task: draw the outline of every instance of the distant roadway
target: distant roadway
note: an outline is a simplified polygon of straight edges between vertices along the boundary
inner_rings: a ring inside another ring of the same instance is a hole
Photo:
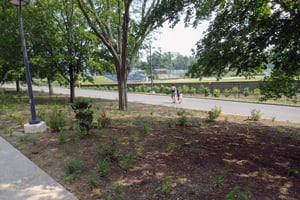
[[[274,119],[277,121],[287,121],[291,122],[300,123],[300,107],[288,106],[274,105],[258,103],[249,103],[230,101],[217,100],[207,99],[193,98],[183,97],[183,104],[173,104],[169,95],[158,95],[148,94],[132,93],[128,92],[128,102],[133,102],[164,106],[182,108],[198,110],[204,111],[208,111],[216,106],[221,108],[223,114],[230,114],[244,116],[250,116],[253,109],[259,110],[262,115],[262,118],[267,119]],[[114,100],[118,99],[118,92],[105,91],[101,91],[88,89],[82,89],[76,88],[75,93],[76,96],[107,99]],[[65,94],[67,95],[71,92],[66,88],[54,87],[54,93],[59,94]],[[37,91],[41,91],[48,92],[48,87],[43,87],[33,86],[33,90]],[[16,86],[13,85],[2,85],[1,87],[7,87],[11,88]],[[130,109],[130,103],[129,106]]]

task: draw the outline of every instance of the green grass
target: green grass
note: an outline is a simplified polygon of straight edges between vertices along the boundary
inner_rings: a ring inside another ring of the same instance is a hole
[[[104,84],[117,83],[112,80],[102,75],[99,76],[93,76],[94,83],[87,82],[81,83],[84,84]]]

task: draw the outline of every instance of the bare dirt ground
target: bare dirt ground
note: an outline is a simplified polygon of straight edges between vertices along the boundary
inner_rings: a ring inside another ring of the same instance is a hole
[[[19,118],[24,115],[26,119],[30,118],[27,105],[23,103],[14,106],[4,105],[0,114],[1,124],[0,134],[24,154],[76,196],[79,200],[100,199],[175,199],[201,199],[205,200],[220,199],[276,199],[295,200],[300,198],[300,124],[295,124],[273,120],[248,121],[246,117],[222,115],[215,121],[207,121],[207,113],[190,110],[181,110],[178,103],[173,108],[131,103],[129,105],[129,111],[118,111],[116,101],[98,100],[91,100],[94,119],[94,128],[90,130],[88,134],[80,137],[79,131],[76,127],[75,117],[67,98],[53,98],[37,97],[37,113],[46,119],[47,125],[50,119],[49,114],[55,111],[65,119],[65,126],[59,131],[54,131],[49,128],[46,133],[24,135],[22,123]],[[104,116],[111,122],[101,128],[100,123]]]

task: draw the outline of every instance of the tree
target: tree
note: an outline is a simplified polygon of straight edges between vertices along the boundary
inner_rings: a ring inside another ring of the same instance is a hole
[[[25,81],[25,74],[24,65],[21,48],[21,38],[18,24],[17,11],[15,7],[10,5],[7,1],[1,1],[0,4],[0,28],[1,26],[0,37],[0,83],[3,83],[7,81],[16,81],[16,88],[18,92],[20,88],[19,81]]]
[[[32,17],[31,22],[31,31],[28,39],[31,43],[31,59],[33,72],[39,75],[39,78],[47,78],[49,87],[49,91],[51,91],[51,82],[56,80],[65,85],[69,84],[70,90],[70,102],[74,102],[75,96],[75,89],[76,83],[80,79],[84,79],[88,78],[88,64],[96,65],[91,58],[92,50],[97,50],[94,45],[98,44],[93,34],[89,32],[87,25],[78,8],[75,0],[70,0],[48,1],[47,0],[34,2],[31,6]]]
[[[189,68],[189,74],[193,77],[199,77],[215,75],[219,78],[223,77],[228,71],[234,71],[238,74],[242,74],[246,76],[250,76],[260,72],[266,68],[268,63],[275,65],[270,76],[265,78],[266,83],[263,87],[267,98],[278,98],[284,95],[290,97],[294,96],[297,88],[293,84],[294,80],[300,79],[300,54],[299,50],[300,46],[300,15],[299,11],[300,5],[299,1],[281,0],[269,1],[271,0],[260,0],[254,1],[242,0],[240,1],[220,1],[215,4],[210,11],[214,10],[214,18],[211,23],[204,38],[197,43],[197,49],[196,53],[197,59],[197,63]],[[273,84],[281,79],[281,88]]]
[[[97,0],[93,1],[83,0],[77,0],[78,4],[90,27],[94,33],[102,42],[110,53],[113,60],[117,74],[119,94],[119,110],[128,110],[127,99],[127,76],[137,57],[138,51],[146,37],[154,30],[162,25],[166,21],[170,20],[176,23],[179,19],[178,15],[184,6],[183,1],[173,0],[167,0],[163,1],[157,0]]]

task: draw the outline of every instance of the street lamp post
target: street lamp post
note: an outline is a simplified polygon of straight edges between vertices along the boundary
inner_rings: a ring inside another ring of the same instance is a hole
[[[29,2],[29,0],[8,0],[8,2],[12,4],[17,6],[18,10],[18,15],[19,25],[21,37],[22,46],[24,63],[25,66],[26,78],[28,90],[29,100],[31,112],[32,119],[29,122],[29,124],[39,124],[41,120],[37,120],[36,117],[35,105],[32,88],[31,78],[29,65],[27,52],[25,38],[23,24],[21,12],[21,7],[28,4]]]
[[[152,56],[151,47],[151,43],[150,45],[150,56],[149,63],[150,67],[151,79],[151,89],[152,93],[155,93],[153,86],[153,75],[152,60]]]

